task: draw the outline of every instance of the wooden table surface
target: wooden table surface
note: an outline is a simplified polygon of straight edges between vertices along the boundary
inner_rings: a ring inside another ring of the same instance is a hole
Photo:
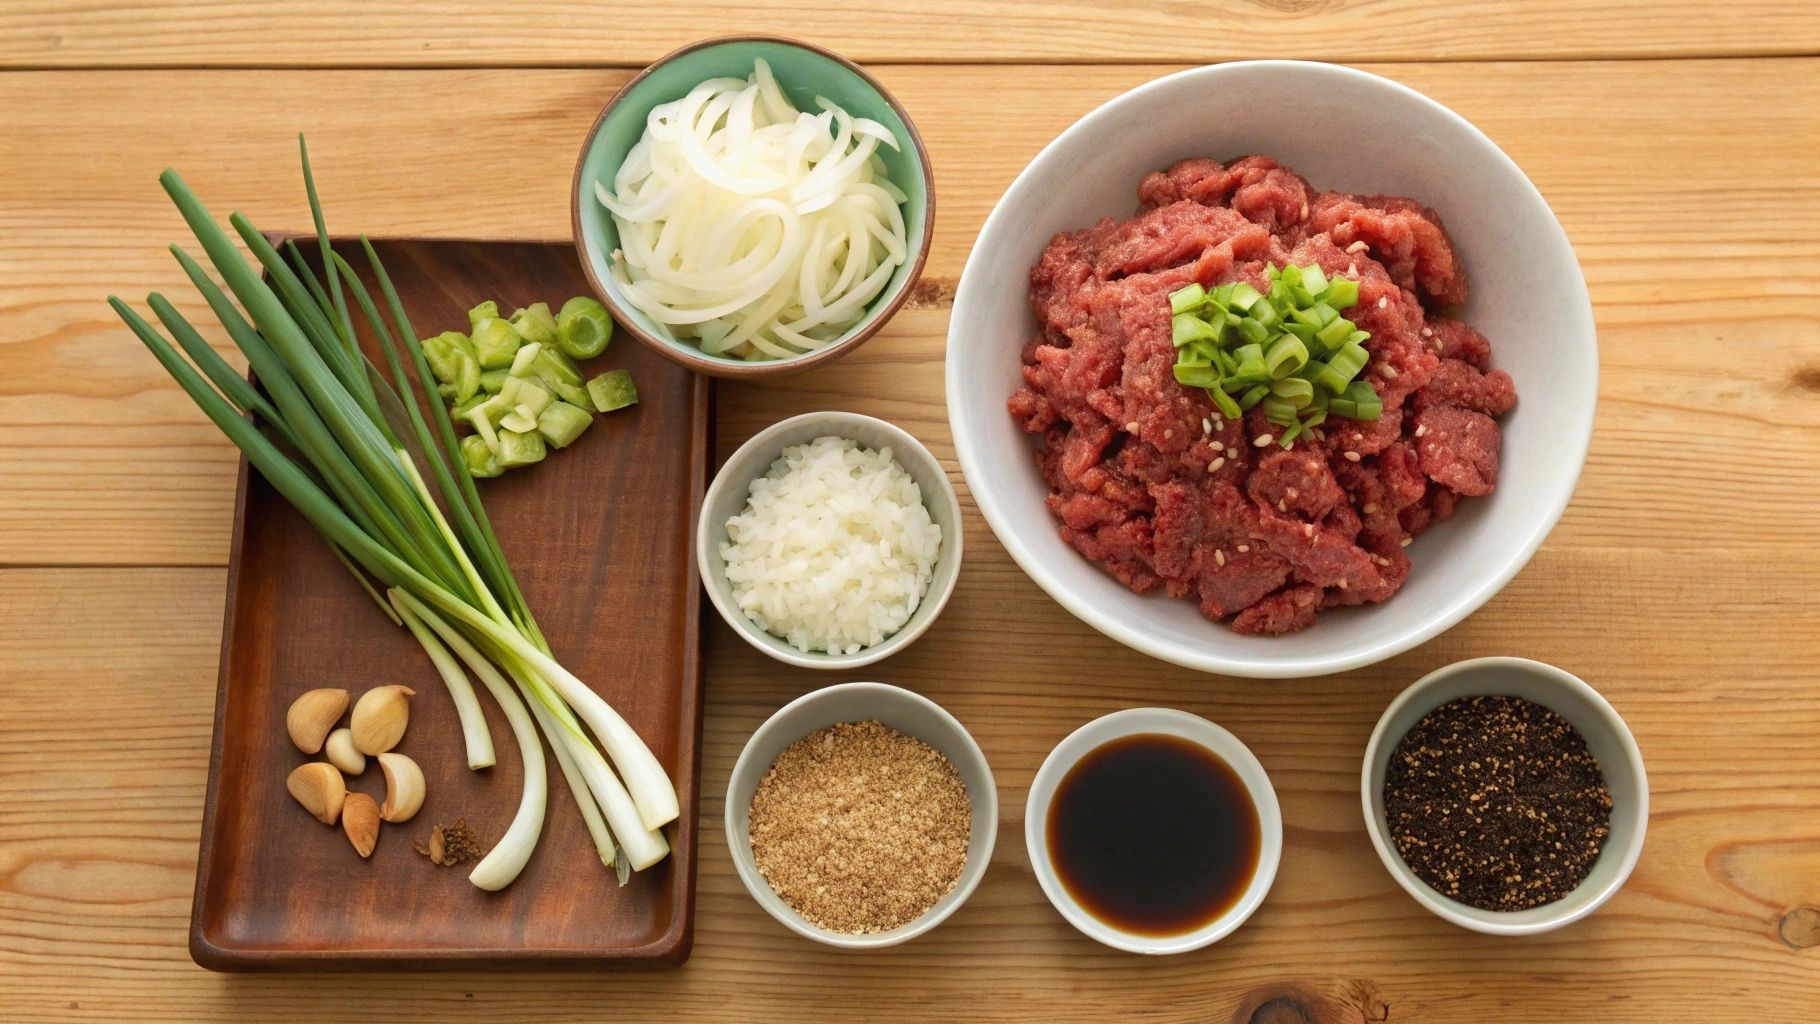
[[[1122,0],[749,3],[210,2],[154,6],[14,0],[0,14],[0,719],[0,1018],[10,1021],[1102,1020],[1210,1021],[1797,1021],[1820,1006],[1820,611],[1820,35],[1816,0]],[[868,674],[928,693],[970,726],[998,774],[1003,820],[993,864],[973,900],[929,937],[877,955],[837,955],[791,936],[739,887],[718,828],[726,776],[746,735],[782,702],[836,679],[763,660],[717,622],[711,630],[695,957],[679,971],[610,975],[220,976],[193,966],[185,947],[212,715],[236,456],[101,302],[161,288],[197,317],[201,307],[162,247],[187,235],[154,178],[172,164],[221,210],[238,205],[265,228],[307,228],[294,159],[294,133],[307,130],[329,212],[341,230],[565,240],[574,153],[597,110],[638,65],[703,34],[778,31],[822,42],[870,64],[909,108],[930,146],[941,199],[926,299],[837,367],[774,383],[721,385],[721,451],[784,415],[821,407],[865,411],[903,424],[944,459],[967,506],[967,565],[952,605],[923,641]],[[1602,395],[1591,452],[1575,501],[1532,563],[1488,606],[1433,642],[1368,670],[1276,683],[1206,677],[1138,656],[1069,617],[1014,566],[971,507],[952,456],[941,385],[946,305],[980,223],[1018,170],[1066,125],[1116,93],[1185,65],[1257,55],[1341,60],[1412,85],[1477,123],[1529,173],[1566,228],[1586,273],[1600,326]],[[1538,657],[1584,676],[1624,713],[1645,753],[1654,793],[1648,844],[1628,887],[1589,921],[1520,941],[1469,934],[1428,915],[1396,887],[1369,847],[1357,803],[1358,758],[1385,703],[1414,677],[1459,658],[1494,654]],[[1054,743],[1089,717],[1155,703],[1218,720],[1252,746],[1280,788],[1287,846],[1272,896],[1246,927],[1215,947],[1162,961],[1109,952],[1066,926],[1035,885],[1023,850],[1021,810],[1033,772]]]

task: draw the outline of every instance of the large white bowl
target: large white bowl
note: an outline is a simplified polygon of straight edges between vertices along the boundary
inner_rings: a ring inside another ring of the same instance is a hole
[[[946,389],[953,436],[962,470],[982,514],[1016,561],[1046,591],[1079,618],[1128,646],[1170,662],[1206,671],[1256,677],[1294,677],[1342,671],[1377,662],[1432,638],[1481,606],[1524,566],[1564,511],[1584,463],[1595,413],[1598,366],[1594,321],[1584,281],[1568,240],[1537,189],[1502,151],[1469,122],[1409,88],[1361,71],[1314,62],[1254,61],[1205,67],[1161,78],[1111,100],[1069,128],[1030,163],[995,207],[973,249],[955,297],[947,344]],[[1049,490],[1033,462],[1036,439],[1020,430],[1005,403],[1021,382],[1019,351],[1038,329],[1028,305],[1028,272],[1054,234],[1133,214],[1142,176],[1190,156],[1229,160],[1248,153],[1272,155],[1321,188],[1412,197],[1439,212],[1469,275],[1471,298],[1461,315],[1493,342],[1493,363],[1513,375],[1521,402],[1502,421],[1502,464],[1495,494],[1463,502],[1458,516],[1424,534],[1407,549],[1415,568],[1399,593],[1383,604],[1326,612],[1306,631],[1274,638],[1244,637],[1200,615],[1194,602],[1133,594],[1062,541],[1045,502]]]

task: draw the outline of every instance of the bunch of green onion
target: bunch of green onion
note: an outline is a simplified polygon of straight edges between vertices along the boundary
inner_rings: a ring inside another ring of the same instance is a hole
[[[1224,416],[1235,419],[1261,403],[1268,421],[1286,427],[1279,444],[1288,449],[1302,432],[1325,421],[1329,414],[1374,421],[1382,414],[1382,402],[1369,382],[1354,380],[1370,360],[1361,344],[1371,336],[1339,313],[1358,302],[1358,282],[1342,277],[1328,280],[1319,266],[1267,266],[1268,292],[1262,293],[1246,282],[1224,283],[1210,292],[1197,283],[1171,293],[1172,331],[1178,357],[1173,373],[1181,385],[1204,388]]]
[[[281,253],[238,211],[229,220],[270,281],[261,278],[179,175],[169,168],[159,178],[240,307],[177,245],[171,250],[256,374],[260,389],[235,372],[163,296],[153,292],[147,303],[195,364],[186,362],[158,330],[115,296],[108,301],[184,389],[278,491],[311,522],[356,579],[394,622],[409,626],[443,677],[458,708],[471,768],[493,764],[492,745],[481,709],[461,664],[481,680],[506,713],[525,762],[525,787],[520,806],[505,835],[469,876],[474,885],[494,891],[516,879],[534,849],[543,823],[548,784],[536,719],[563,772],[604,864],[617,868],[620,880],[663,859],[670,850],[661,828],[680,813],[672,782],[638,735],[606,702],[555,660],[501,552],[424,353],[386,271],[365,236],[359,238],[390,315],[389,322],[345,259],[331,247],[304,149],[303,172],[327,280],[326,290],[293,242]],[[378,339],[391,380],[360,351],[349,310],[350,294]],[[427,487],[420,461],[438,490]]]

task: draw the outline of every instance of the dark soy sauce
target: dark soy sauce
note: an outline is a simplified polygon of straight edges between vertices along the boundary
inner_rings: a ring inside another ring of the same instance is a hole
[[[1260,860],[1261,830],[1258,815],[1242,779],[1223,759],[1197,743],[1167,734],[1141,734],[1114,740],[1092,750],[1069,770],[1058,786],[1048,810],[1046,838],[1052,864],[1066,891],[1092,916],[1126,933],[1154,937],[1178,936],[1204,927],[1233,907],[1247,890]]]

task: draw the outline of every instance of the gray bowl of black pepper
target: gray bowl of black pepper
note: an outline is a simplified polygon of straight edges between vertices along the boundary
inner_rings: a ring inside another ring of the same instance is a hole
[[[853,682],[817,689],[784,706],[753,733],[731,772],[724,815],[728,843],[737,874],[754,899],[782,925],[809,939],[847,949],[877,948],[904,942],[940,924],[973,893],[990,862],[998,826],[996,784],[982,751],[962,724],[939,705],[909,690],[874,682]]]
[[[1428,910],[1456,925],[1488,934],[1526,936],[1559,928],[1590,914],[1622,888],[1641,855],[1648,818],[1648,783],[1640,751],[1625,722],[1598,692],[1574,675],[1544,663],[1498,656],[1459,662],[1431,673],[1407,688],[1383,713],[1368,743],[1361,776],[1361,794],[1368,831],[1379,856],[1395,880]]]

